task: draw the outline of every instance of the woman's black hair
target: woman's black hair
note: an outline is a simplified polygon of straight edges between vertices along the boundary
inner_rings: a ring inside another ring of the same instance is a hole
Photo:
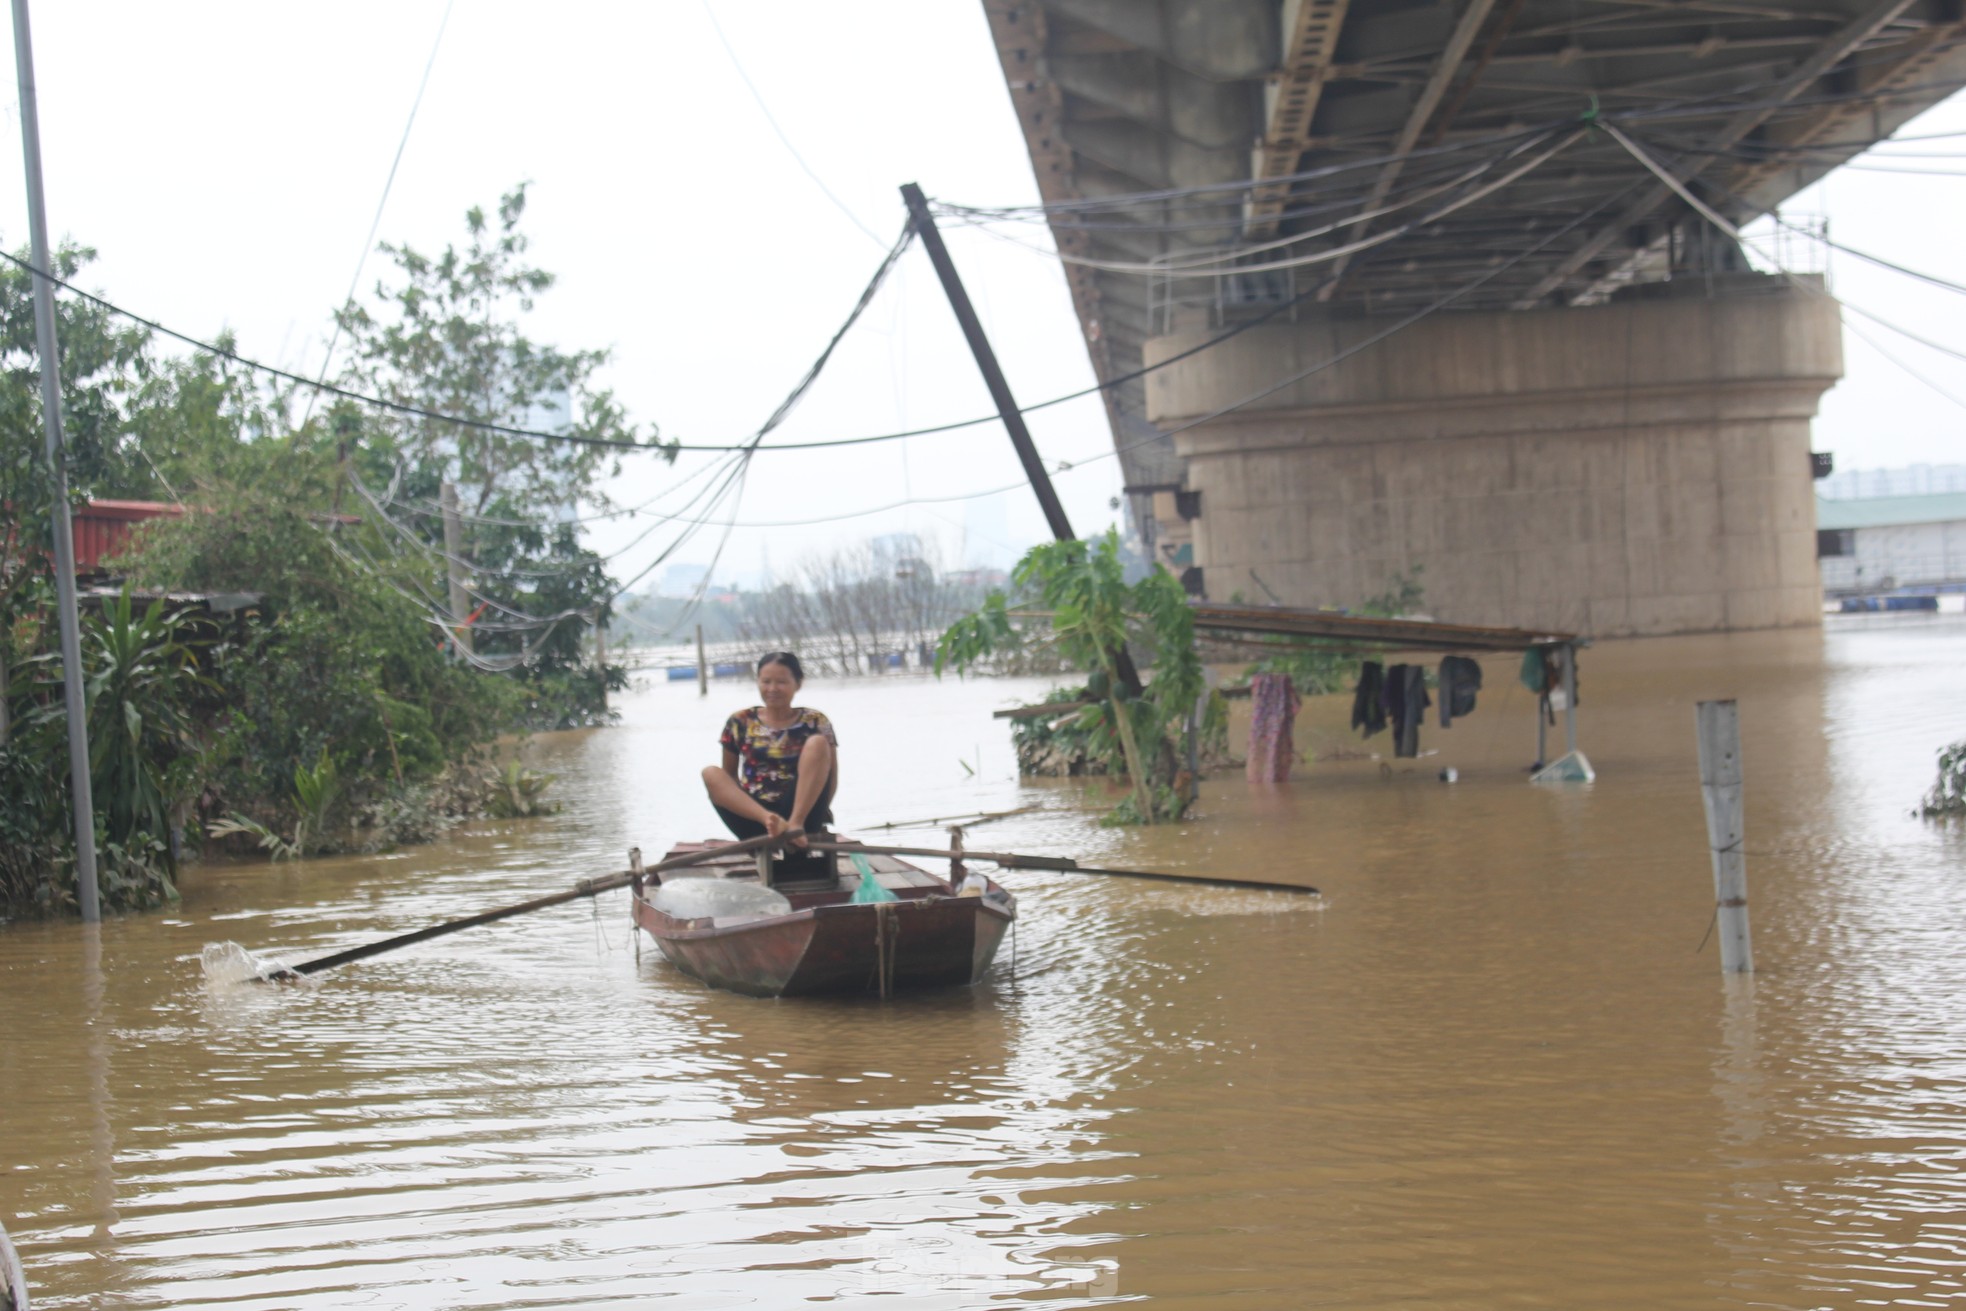
[[[757,671],[760,675],[767,665],[776,664],[784,666],[792,675],[796,683],[802,685],[804,676],[800,660],[793,652],[766,652],[757,662]]]

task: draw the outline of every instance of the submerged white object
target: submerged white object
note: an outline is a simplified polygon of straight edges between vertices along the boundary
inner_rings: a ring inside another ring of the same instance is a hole
[[[1594,782],[1595,773],[1587,758],[1580,752],[1572,751],[1545,766],[1531,776],[1531,783],[1572,782]]]
[[[788,899],[779,892],[755,883],[712,877],[686,877],[662,883],[649,899],[654,908],[678,919],[712,918],[722,920],[732,917],[759,918],[790,913],[792,908]]]

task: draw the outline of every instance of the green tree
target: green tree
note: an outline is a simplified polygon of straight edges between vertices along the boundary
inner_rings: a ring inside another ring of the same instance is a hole
[[[33,277],[21,266],[9,263],[0,268],[0,504],[6,507],[7,534],[0,541],[0,621],[15,618],[33,577],[46,576],[52,536],[52,485],[46,461],[41,398],[40,359],[35,327]],[[128,486],[128,467],[133,458],[129,405],[151,372],[147,330],[128,326],[92,303],[61,295],[56,302],[68,481],[72,500],[81,501],[103,488]],[[96,255],[91,248],[64,244],[53,255],[56,276],[72,281]]]
[[[371,485],[396,489],[381,507],[443,570],[444,536],[438,501],[443,482],[457,483],[464,510],[461,558],[479,619],[473,628],[478,655],[516,664],[531,688],[538,727],[585,723],[600,717],[606,688],[624,686],[623,672],[596,668],[589,658],[590,625],[610,618],[614,585],[600,557],[583,548],[565,514],[577,505],[607,505],[600,483],[620,470],[620,449],[591,443],[636,443],[639,434],[611,392],[595,384],[595,374],[610,358],[606,350],[567,351],[532,341],[520,322],[555,279],[527,260],[528,240],[521,228],[527,189],[522,185],[503,196],[493,217],[475,207],[466,214],[466,242],[432,257],[406,246],[384,245],[395,264],[395,281],[378,285],[376,309],[350,303],[337,317],[353,348],[347,382],[392,401],[480,424],[558,429],[582,441],[552,442],[452,421],[378,412],[363,417],[356,467]],[[675,447],[651,443],[654,455],[674,461]]]
[[[345,379],[358,388],[398,403],[480,423],[531,428],[559,405],[567,407],[560,428],[587,443],[547,442],[449,421],[383,413],[374,420],[393,453],[423,473],[459,484],[465,502],[476,515],[489,515],[500,501],[509,517],[542,520],[580,501],[597,501],[599,482],[619,470],[619,452],[591,442],[634,443],[639,435],[610,391],[594,384],[594,373],[611,358],[607,350],[565,351],[530,340],[518,321],[554,283],[554,275],[527,263],[528,238],[519,230],[527,195],[523,184],[501,198],[494,221],[478,206],[466,213],[467,243],[433,258],[407,246],[383,244],[399,275],[398,284],[378,283],[376,310],[351,302],[335,316],[353,351]]]

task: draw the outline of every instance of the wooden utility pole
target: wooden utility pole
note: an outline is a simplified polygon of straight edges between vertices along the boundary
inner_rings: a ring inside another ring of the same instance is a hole
[[[12,0],[34,289],[34,315],[40,367],[46,457],[52,484],[52,528],[75,846],[77,855],[77,908],[85,923],[100,918],[83,662],[81,658],[76,593],[73,528],[70,515],[62,419],[52,261],[46,222],[36,95],[27,0]]]
[[[449,597],[454,637],[461,652],[470,653],[475,650],[469,624],[470,606],[464,578],[461,519],[457,489],[454,483],[446,481],[441,484],[440,495]]]

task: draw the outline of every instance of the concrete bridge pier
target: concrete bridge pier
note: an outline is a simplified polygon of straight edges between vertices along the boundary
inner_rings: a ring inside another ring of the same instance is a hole
[[[1743,272],[1644,285],[1596,307],[1437,314],[1285,389],[1176,435],[1190,496],[1155,498],[1168,537],[1188,542],[1209,599],[1344,607],[1381,592],[1401,571],[1421,567],[1427,612],[1446,622],[1518,625],[1609,636],[1796,626],[1821,622],[1809,430],[1821,394],[1842,375],[1841,332],[1836,302],[1773,277]],[[1148,416],[1165,430],[1223,408],[1384,330],[1387,318],[1323,314],[1258,329],[1146,377]],[[1165,360],[1211,335],[1203,325],[1147,341],[1146,362]]]

